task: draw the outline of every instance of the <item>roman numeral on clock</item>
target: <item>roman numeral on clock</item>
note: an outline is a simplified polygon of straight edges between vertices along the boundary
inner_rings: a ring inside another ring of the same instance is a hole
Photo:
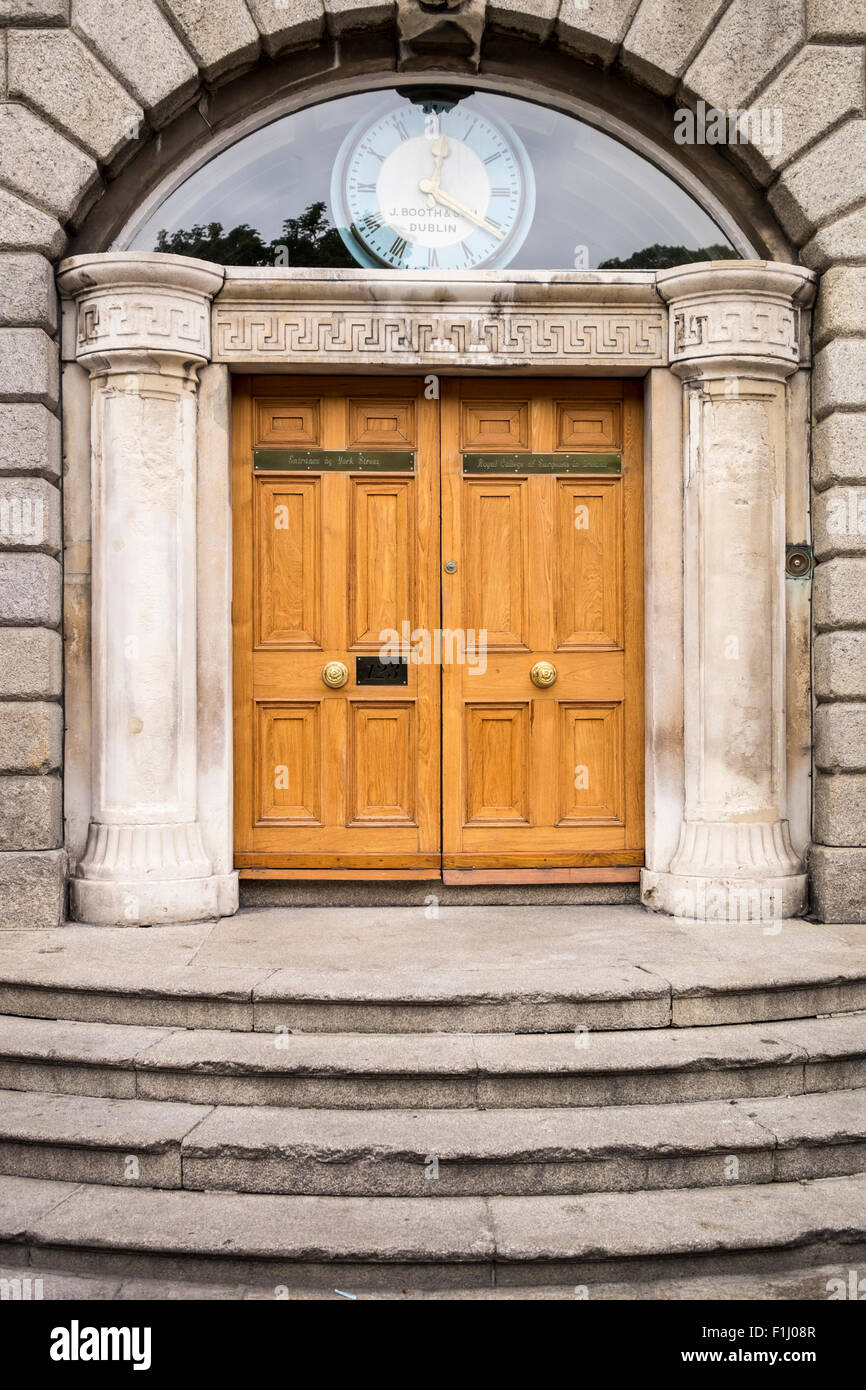
[[[367,213],[362,220],[362,225],[370,232],[376,232],[383,224],[383,219],[381,215],[377,213]]]
[[[434,247],[428,249],[428,268],[438,268],[439,264],[437,249]]]
[[[484,159],[484,164],[487,165],[492,164],[493,162],[501,157],[501,151],[497,151],[497,152],[491,155]]]
[[[374,193],[376,189],[376,185],[373,183],[358,183],[356,186],[356,191],[370,193]]]
[[[409,136],[407,129],[400,119],[395,119],[394,123],[394,127],[402,140],[407,140]]]
[[[406,239],[397,237],[387,253],[390,258],[396,260],[402,258],[406,251],[408,243]]]

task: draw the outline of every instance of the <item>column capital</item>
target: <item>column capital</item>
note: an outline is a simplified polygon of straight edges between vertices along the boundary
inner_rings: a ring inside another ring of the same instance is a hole
[[[658,272],[657,289],[669,306],[670,365],[683,380],[715,378],[733,375],[783,380],[798,370],[805,341],[803,315],[814,299],[817,280],[815,274],[804,267],[764,261],[719,261],[694,263]]]
[[[73,341],[67,344],[67,353],[95,375],[153,369],[186,375],[211,359],[210,303],[225,281],[222,267],[197,259],[161,253],[112,252],[68,258],[60,264],[57,283],[62,296],[76,303]]]

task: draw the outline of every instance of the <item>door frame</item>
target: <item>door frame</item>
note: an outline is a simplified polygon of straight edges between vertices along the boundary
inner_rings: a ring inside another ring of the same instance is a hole
[[[772,553],[748,556],[755,580],[773,576],[773,686],[758,692],[772,707],[777,733],[764,775],[770,797],[767,812],[740,816],[754,827],[748,883],[784,883],[786,910],[801,911],[806,881],[801,862],[810,835],[809,583],[784,581],[784,544],[808,539],[808,338],[814,275],[800,267],[764,262],[719,262],[657,272],[465,272],[437,278],[404,272],[262,270],[218,267],[161,253],[100,253],[64,261],[59,277],[63,305],[66,526],[66,842],[72,877],[72,916],[121,923],[185,920],[233,911],[238,901],[232,837],[230,373],[310,373],[389,370],[431,375],[504,373],[544,376],[632,376],[644,380],[644,504],[646,859],[641,885],[645,902],[674,912],[677,892],[698,874],[723,889],[742,880],[715,821],[706,844],[689,841],[689,826],[700,826],[707,767],[700,713],[714,693],[702,686],[698,570],[709,523],[700,506],[684,532],[684,505],[707,458],[724,465],[725,438],[712,433],[721,409],[735,411],[758,447],[743,456],[759,460],[769,416],[782,481]],[[111,584],[109,551],[92,579],[90,549],[102,517],[90,494],[101,468],[137,467],[131,454],[112,457],[122,438],[101,433],[106,407],[123,412],[113,383],[121,375],[130,404],[155,381],[177,376],[198,405],[195,438],[178,422],[194,484],[194,566],[183,569],[183,600],[198,632],[193,667],[181,652],[183,678],[195,685],[194,717],[168,731],[191,786],[201,847],[180,881],[142,842],[144,859],[124,860],[107,827],[120,821],[140,836],[135,804],[104,807],[97,787],[106,733],[93,711],[121,712],[138,697],[136,684],[113,688],[104,645],[122,640],[104,629],[104,594]],[[745,387],[741,408],[724,394],[728,380]],[[139,878],[144,906],[134,906]]]

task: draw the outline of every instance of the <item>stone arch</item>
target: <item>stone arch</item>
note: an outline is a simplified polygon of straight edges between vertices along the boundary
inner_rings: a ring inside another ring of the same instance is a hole
[[[816,785],[813,882],[820,911],[850,917],[866,891],[866,533],[832,528],[830,517],[853,495],[858,516],[866,493],[866,109],[864,101],[864,21],[859,0],[571,0],[243,0],[113,0],[9,0],[0,23],[0,71],[6,75],[0,110],[0,419],[6,439],[0,470],[43,503],[47,523],[37,545],[0,535],[0,665],[15,666],[16,629],[38,629],[38,670],[0,696],[17,704],[11,724],[26,731],[22,749],[6,755],[8,822],[0,826],[0,850],[7,850],[8,910],[56,916],[62,893],[60,654],[60,445],[58,417],[58,320],[51,262],[86,241],[106,245],[134,189],[148,188],[212,130],[261,109],[287,88],[309,93],[343,75],[408,74],[430,67],[443,74],[503,78],[517,69],[585,94],[597,106],[663,134],[674,104],[769,108],[782,116],[780,148],[769,152],[749,143],[701,153],[702,175],[728,204],[742,209],[768,258],[796,260],[825,274],[815,322],[814,447]]]

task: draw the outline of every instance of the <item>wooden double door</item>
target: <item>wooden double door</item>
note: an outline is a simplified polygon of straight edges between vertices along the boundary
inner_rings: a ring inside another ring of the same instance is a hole
[[[382,378],[237,378],[233,398],[235,864],[249,877],[415,877],[483,881],[635,877],[643,858],[642,400],[638,382],[596,380]]]

